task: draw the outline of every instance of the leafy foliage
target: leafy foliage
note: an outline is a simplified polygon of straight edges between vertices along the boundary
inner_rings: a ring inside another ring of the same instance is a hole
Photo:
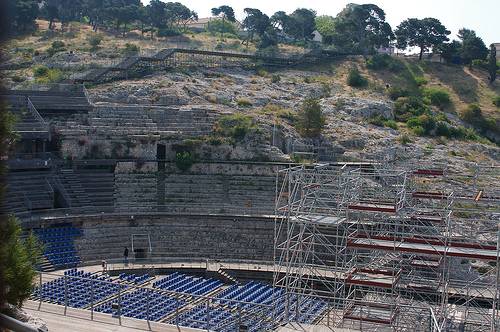
[[[298,114],[296,126],[301,135],[305,137],[316,137],[320,135],[325,123],[325,118],[322,112],[322,108],[317,99],[308,98],[303,101],[302,106]]]
[[[10,19],[11,23],[9,27],[11,33],[20,33],[25,32],[34,28],[35,26],[35,19],[40,15],[38,0],[7,0],[6,3],[7,14]]]
[[[349,69],[347,80],[347,84],[352,87],[364,87],[368,85],[368,80],[360,74],[359,70],[355,67],[353,67]]]
[[[387,47],[390,41],[394,39],[394,35],[390,26],[385,20],[385,13],[379,6],[372,4],[349,4],[335,17],[335,26],[333,38],[334,44],[338,45],[347,50],[352,50],[361,52],[365,55],[374,51],[374,49],[383,46]]]
[[[497,96],[493,98],[493,104],[498,107],[500,108],[500,96]]]
[[[493,83],[496,79],[497,75],[497,71],[499,67],[496,60],[496,48],[494,44],[490,44],[490,52],[488,62],[488,67],[489,79],[490,83]],[[500,102],[495,105],[499,106]]]
[[[236,141],[240,141],[244,140],[247,134],[252,130],[256,129],[253,119],[249,116],[240,114],[224,115],[218,120],[215,126],[215,134],[226,137],[231,137]]]
[[[485,60],[488,54],[488,50],[485,45],[482,39],[476,35],[475,31],[463,28],[464,29],[459,30],[458,36],[462,42],[461,46],[460,53],[463,63],[471,65],[473,60],[479,59],[481,60]]]
[[[449,93],[445,90],[440,88],[434,87],[423,88],[422,92],[425,98],[427,98],[431,104],[443,109],[447,107],[451,104],[451,101]]]
[[[422,59],[423,53],[430,49],[438,46],[447,41],[450,33],[440,21],[434,18],[426,18],[422,19],[410,18],[400,24],[395,31],[396,39],[397,37],[397,47],[401,49],[416,46],[420,48],[419,58]]]
[[[180,152],[176,153],[176,157],[175,162],[177,167],[182,171],[186,171],[191,168],[191,167],[194,162],[194,158],[190,151],[182,151],[184,152]]]
[[[92,33],[87,36],[87,41],[91,47],[92,50],[96,50],[102,42],[103,38],[102,34]]]
[[[402,97],[397,99],[394,106],[394,111],[396,120],[399,121],[405,122],[411,118],[411,117],[418,116],[431,112],[428,107],[419,97],[409,96],[411,97]]]

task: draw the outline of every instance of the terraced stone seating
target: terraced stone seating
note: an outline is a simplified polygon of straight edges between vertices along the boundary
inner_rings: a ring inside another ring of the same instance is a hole
[[[4,93],[5,95],[14,96],[28,96],[35,107],[40,111],[46,112],[55,111],[69,111],[73,112],[75,111],[79,112],[81,111],[86,112],[92,109],[92,107],[89,102],[81,87],[82,86],[74,85],[72,91],[56,90],[52,89],[44,91],[32,90],[10,90]]]
[[[179,273],[176,272],[168,276],[153,283],[154,288],[196,295],[204,295],[212,292],[221,286],[222,286],[222,282],[218,280],[214,279],[207,279],[199,277],[194,277]]]
[[[39,287],[35,289],[32,295],[34,299],[41,299],[44,301],[63,305],[66,304],[71,307],[80,308],[84,308],[88,306],[93,302],[95,303],[103,300],[118,293],[120,289],[123,290],[128,286],[112,283],[110,278],[75,269],[65,271],[64,276],[43,284],[41,288]]]
[[[113,172],[109,170],[101,170],[97,169],[93,170],[88,170],[85,169],[81,170],[77,170],[75,173],[79,179],[93,207],[112,207],[114,204],[113,198],[114,190],[114,182],[115,178]]]
[[[29,110],[28,99],[24,96],[13,95],[5,96],[4,98],[9,106],[9,110],[16,116],[15,131],[20,133],[21,137],[26,138],[43,138],[47,139],[49,136],[48,127],[39,117]]]
[[[50,171],[12,171],[8,173],[7,180],[8,185],[6,199],[6,207],[9,212],[21,212],[40,209],[50,209],[54,207],[54,191],[49,181],[51,176]]]
[[[185,136],[192,137],[207,135],[211,133],[216,119],[215,113],[210,110],[211,106],[203,107],[195,107],[191,106],[188,108],[176,108],[156,107],[147,110],[147,113],[157,125],[159,130],[163,132],[170,132]]]
[[[146,135],[158,133],[158,127],[153,121],[141,108],[129,107],[99,106],[93,112],[89,113],[89,124],[91,127],[97,134],[118,136],[123,135]]]
[[[141,319],[148,319],[154,321],[158,321],[167,315],[175,311],[179,307],[185,306],[185,302],[181,300],[177,300],[156,290],[144,289],[139,289],[133,292],[124,294],[120,298],[121,310],[121,315]],[[113,303],[118,303],[117,299],[114,299],[99,306],[95,309],[96,311],[115,315],[119,313],[112,308]]]
[[[274,212],[275,188],[275,178],[271,176],[233,175],[205,174],[169,174],[165,180],[165,204],[173,203],[188,204],[194,203],[207,206],[214,204],[228,204],[243,208],[259,208],[270,213]]]
[[[74,238],[81,235],[81,230],[72,226],[68,227],[60,227],[54,228],[36,229],[34,233],[44,245],[44,255],[52,266],[60,268],[77,265],[80,261],[80,259],[74,245]]]
[[[149,207],[152,208],[157,205],[158,198],[157,197],[157,179],[155,173],[115,173],[115,189],[114,196],[115,206],[118,210],[123,209],[133,210],[134,208],[143,210]]]

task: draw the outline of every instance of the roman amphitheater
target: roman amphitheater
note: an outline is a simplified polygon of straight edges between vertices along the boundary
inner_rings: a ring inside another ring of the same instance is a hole
[[[177,49],[160,52],[154,56],[129,58],[115,66],[86,73],[69,84],[40,86],[2,92],[20,120],[15,127],[21,140],[16,155],[9,160],[7,208],[20,219],[25,232],[33,231],[44,244],[45,249],[36,288],[25,306],[30,312],[51,313],[62,320],[69,318],[90,329],[92,324],[158,331],[291,331],[498,331],[500,327],[500,289],[499,166],[468,162],[464,167],[387,158],[353,161],[319,157],[316,163],[299,164],[286,161],[196,160],[188,169],[180,169],[171,154],[179,144],[178,139],[204,136],[212,130],[215,120],[213,105],[189,106],[121,104],[97,101],[94,93],[82,83],[100,84],[129,78],[145,68],[201,62],[211,67],[240,66],[255,59],[222,52],[189,52]],[[261,58],[257,60],[276,66],[287,65],[298,59]],[[257,147],[271,151],[288,146],[284,142]],[[120,149],[127,149],[128,158],[118,157]]]

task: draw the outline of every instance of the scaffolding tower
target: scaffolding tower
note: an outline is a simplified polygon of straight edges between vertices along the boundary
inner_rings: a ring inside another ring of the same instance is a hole
[[[500,241],[499,212],[498,182],[490,183],[490,187],[478,188],[488,183],[484,176],[496,178],[499,167],[477,168],[469,174],[454,173],[441,166],[398,169],[386,163],[363,164],[297,166],[282,170],[279,176],[282,180],[277,188],[275,236],[275,261],[274,286],[282,288],[286,303],[297,301],[306,294],[321,297],[330,303],[328,312],[320,323],[334,326],[365,330],[416,331],[429,331],[435,328],[444,331],[496,331],[500,328],[499,307],[499,245]],[[300,320],[291,303],[280,323]],[[488,193],[486,199],[478,198],[480,192]]]

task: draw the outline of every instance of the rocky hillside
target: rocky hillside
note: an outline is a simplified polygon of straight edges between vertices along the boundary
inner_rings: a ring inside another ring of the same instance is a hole
[[[498,143],[500,110],[493,100],[500,95],[500,83],[488,84],[485,71],[479,68],[470,69],[426,60],[420,61],[408,58],[381,58],[366,60],[360,57],[346,57],[303,67],[277,70],[230,68],[210,69],[182,68],[168,72],[161,72],[138,79],[120,81],[88,87],[92,101],[99,109],[85,118],[56,120],[56,127],[64,136],[65,130],[79,128],[71,133],[72,143],[66,145],[66,153],[87,158],[94,148],[82,149],[101,125],[107,108],[117,111],[114,119],[127,110],[142,114],[133,116],[146,124],[138,131],[115,131],[114,136],[135,136],[135,143],[120,141],[127,149],[108,144],[99,156],[144,156],[129,148],[149,134],[149,144],[160,143],[172,147],[172,151],[188,148],[198,159],[275,160],[303,159],[319,154],[321,159],[366,159],[396,157],[406,160],[425,160],[455,164],[476,161],[488,163],[497,162],[499,155]],[[125,43],[133,43],[142,47],[155,45],[138,37],[125,40],[108,35],[98,50],[90,50],[82,38],[85,29],[56,36],[42,33],[13,41],[4,71],[12,88],[22,88],[36,82],[46,83],[70,78],[71,74],[107,63],[117,56],[124,56]],[[327,121],[321,136],[314,139],[303,138],[296,129],[297,117],[304,98],[318,98]],[[358,69],[361,79],[360,85],[349,82],[354,68]],[[65,44],[58,50],[54,50],[53,40],[61,40]],[[102,144],[113,135],[107,133],[99,143],[93,142],[88,144]],[[48,73],[39,73],[41,65],[48,68]],[[154,153],[154,147],[148,146],[148,153]],[[127,127],[127,122],[113,124]]]

